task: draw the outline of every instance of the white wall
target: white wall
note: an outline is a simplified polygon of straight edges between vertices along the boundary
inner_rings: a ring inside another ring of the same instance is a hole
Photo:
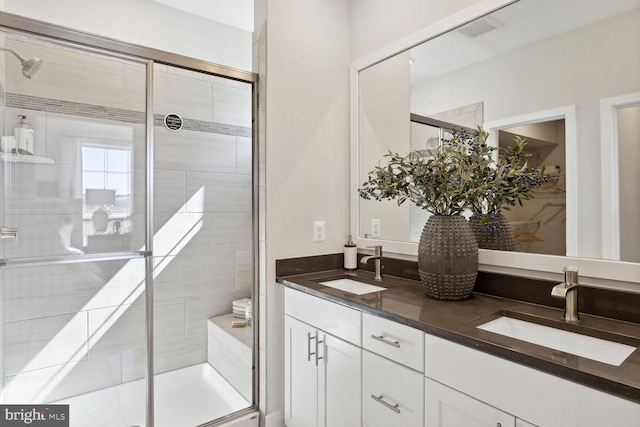
[[[261,368],[266,371],[266,426],[282,426],[282,347],[282,287],[275,284],[275,259],[333,253],[341,251],[349,230],[350,196],[349,169],[349,68],[351,60],[374,51],[475,1],[459,0],[447,2],[412,0],[390,2],[383,0],[305,0],[265,0],[267,25],[267,60],[266,73],[260,75],[262,85],[266,77],[266,91],[261,93],[262,98],[266,97],[266,123],[261,123],[262,130],[266,130],[266,262],[266,281],[261,309],[267,311],[263,325],[267,333],[261,335],[266,343],[266,362]],[[322,243],[312,242],[312,225],[314,220],[325,220],[327,225],[327,241]],[[256,29],[262,25],[259,16],[264,16],[264,0],[256,3]]]
[[[251,70],[251,33],[220,23],[209,20],[148,0],[61,0],[57,1],[25,0],[4,0],[4,11],[78,30],[100,35],[118,40],[180,54],[244,70]]]
[[[347,197],[349,161],[348,92],[349,88],[348,63],[348,10],[343,0],[317,0],[301,2],[294,0],[271,0],[268,11],[267,102],[267,204],[268,208],[267,229],[268,250],[272,259],[331,253],[341,249],[348,231],[348,220]],[[313,220],[326,220],[327,242],[312,242]]]
[[[282,288],[275,283],[275,259],[341,252],[349,228],[349,4],[343,0],[267,0],[266,121],[266,147],[266,302],[262,307],[268,309],[266,327],[267,359],[266,363],[267,393],[267,425],[282,425],[282,347]],[[313,220],[326,220],[327,241],[314,243],[312,238]]]

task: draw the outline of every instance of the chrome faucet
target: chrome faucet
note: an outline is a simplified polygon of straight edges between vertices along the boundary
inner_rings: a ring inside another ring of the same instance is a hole
[[[360,263],[367,264],[370,259],[375,260],[375,275],[374,279],[378,281],[382,281],[382,245],[376,246],[371,246],[367,248],[372,248],[375,250],[374,255],[368,256],[361,258]]]
[[[563,269],[565,276],[564,282],[556,285],[552,288],[551,296],[565,299],[565,309],[563,317],[564,320],[570,322],[576,322],[579,320],[578,311],[578,297],[577,293],[578,285],[578,271],[577,267],[569,266],[565,266]]]

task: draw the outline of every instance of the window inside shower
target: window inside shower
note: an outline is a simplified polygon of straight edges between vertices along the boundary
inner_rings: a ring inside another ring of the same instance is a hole
[[[0,157],[2,236],[0,240],[0,290],[3,326],[0,330],[2,391],[0,405],[68,405],[71,426],[197,426],[254,408],[254,323],[246,321],[245,308],[254,295],[254,225],[253,115],[254,81],[201,71],[196,60],[191,68],[124,53],[117,54],[34,36],[27,36],[12,30],[0,34],[0,103],[2,142]],[[34,143],[29,152],[17,150],[23,144],[20,117],[25,116]],[[182,117],[181,130],[168,129],[163,122],[169,113]],[[19,57],[40,60],[38,69],[26,75]]]
[[[131,148],[109,145],[102,145],[87,143],[82,145],[82,181],[83,207],[83,246],[88,248],[90,239],[103,234],[127,235],[132,228],[132,181]],[[96,211],[101,212],[103,209],[106,213],[104,223],[96,225]]]

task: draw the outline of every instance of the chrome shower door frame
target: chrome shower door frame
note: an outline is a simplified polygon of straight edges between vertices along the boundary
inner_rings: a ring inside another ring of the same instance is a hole
[[[154,269],[153,248],[153,190],[154,140],[153,89],[154,64],[166,65],[234,80],[251,85],[252,95],[252,264],[253,273],[252,297],[254,301],[253,368],[252,377],[253,401],[250,407],[224,419],[236,418],[257,410],[259,399],[259,380],[258,333],[259,329],[258,280],[258,159],[257,122],[258,94],[258,74],[164,51],[128,43],[80,31],[70,29],[8,13],[0,12],[0,30],[9,33],[32,36],[60,44],[66,44],[86,51],[106,54],[146,64],[146,127],[146,186],[145,249],[138,253],[112,253],[104,257],[96,256],[69,257],[34,260],[24,259],[11,262],[0,261],[0,268],[58,264],[66,263],[124,259],[145,258],[145,280],[146,376],[146,411],[147,427],[154,427],[154,356],[153,319],[154,314],[153,273]]]

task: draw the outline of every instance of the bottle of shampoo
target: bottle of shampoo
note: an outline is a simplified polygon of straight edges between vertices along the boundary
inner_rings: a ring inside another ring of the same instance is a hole
[[[26,115],[19,115],[20,119],[21,118],[18,124],[14,129],[14,137],[15,137],[17,153],[20,154],[27,154],[32,155],[34,152],[34,131],[29,124]]]
[[[357,248],[356,244],[352,240],[352,236],[349,234],[347,243],[344,246],[344,269],[349,270],[357,270]]]

